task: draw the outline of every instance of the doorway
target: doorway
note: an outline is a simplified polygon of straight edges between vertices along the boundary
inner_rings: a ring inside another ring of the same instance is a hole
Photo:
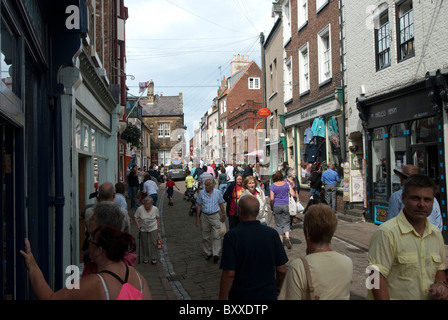
[[[436,197],[440,204],[440,180],[439,182],[440,174],[440,170],[438,156],[438,147],[436,143],[424,143],[422,144],[417,144],[411,145],[411,149],[413,161],[414,165],[418,167],[419,173],[428,176],[436,182]]]

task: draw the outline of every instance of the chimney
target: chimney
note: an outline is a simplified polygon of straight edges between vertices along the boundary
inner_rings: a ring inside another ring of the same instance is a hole
[[[238,56],[234,55],[234,59],[231,63],[231,77],[246,67],[249,63],[249,57],[247,54],[246,59],[244,59],[244,55],[237,54],[239,55],[236,55]]]
[[[146,103],[154,103],[154,82],[151,80],[150,79],[147,90],[147,94],[148,102]]]
[[[183,94],[181,91],[179,94],[179,114],[183,114]]]

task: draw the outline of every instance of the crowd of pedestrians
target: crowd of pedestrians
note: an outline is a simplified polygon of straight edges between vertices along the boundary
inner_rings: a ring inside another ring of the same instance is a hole
[[[200,163],[189,168],[185,183],[186,190],[196,198],[196,226],[201,228],[204,258],[220,264],[222,272],[218,299],[258,300],[349,299],[353,270],[352,259],[331,249],[331,241],[337,226],[335,187],[339,179],[331,164],[324,170],[315,165],[311,168],[310,199],[326,197],[324,203],[312,205],[306,210],[303,221],[303,230],[306,242],[306,256],[292,261],[287,269],[288,256],[285,247],[291,250],[291,201],[299,202],[300,186],[295,170],[284,163],[282,168],[267,178],[261,173],[259,164],[217,166]],[[157,240],[160,230],[160,216],[157,206],[159,186],[164,181],[151,166],[147,173],[132,167],[127,177],[127,184],[106,182],[98,187],[96,205],[90,205],[82,211],[86,222],[85,265],[81,280],[82,290],[63,289],[55,293],[50,289],[33,257],[29,240],[25,241],[25,250],[21,250],[30,274],[30,282],[38,299],[151,299],[147,282],[135,268],[137,243],[129,233],[132,222],[138,228],[143,263],[158,264]],[[394,193],[390,209],[398,211],[388,215],[388,221],[378,227],[372,238],[368,258],[373,274],[378,271],[378,285],[369,290],[369,299],[448,299],[448,286],[446,282],[445,249],[437,219],[427,220],[434,211],[435,185],[431,179],[416,173],[413,167],[405,166],[402,173],[402,188],[399,199]],[[174,188],[181,189],[167,176],[165,185],[170,205],[174,205],[173,196]],[[268,221],[268,212],[272,212],[275,228],[270,228]],[[227,219],[228,231],[223,235],[222,231]],[[127,211],[133,210],[133,222]]]

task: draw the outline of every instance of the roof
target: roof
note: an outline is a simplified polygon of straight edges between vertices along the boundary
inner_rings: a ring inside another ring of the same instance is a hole
[[[180,102],[179,96],[166,96],[154,95],[154,103],[141,104],[142,108],[142,117],[149,116],[178,116],[183,115],[183,110],[182,106]]]

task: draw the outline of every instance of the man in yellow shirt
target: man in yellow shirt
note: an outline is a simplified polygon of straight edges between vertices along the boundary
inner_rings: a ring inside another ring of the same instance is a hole
[[[402,198],[404,206],[397,217],[386,222],[377,229],[372,237],[368,254],[369,265],[379,272],[378,283],[368,292],[369,298],[378,300],[387,299],[415,300],[428,299],[448,299],[448,289],[445,280],[445,251],[444,242],[440,230],[428,221],[427,216],[431,213],[435,191],[435,184],[429,177],[422,175],[415,175],[407,179],[403,188]],[[375,279],[374,274],[370,277]]]

